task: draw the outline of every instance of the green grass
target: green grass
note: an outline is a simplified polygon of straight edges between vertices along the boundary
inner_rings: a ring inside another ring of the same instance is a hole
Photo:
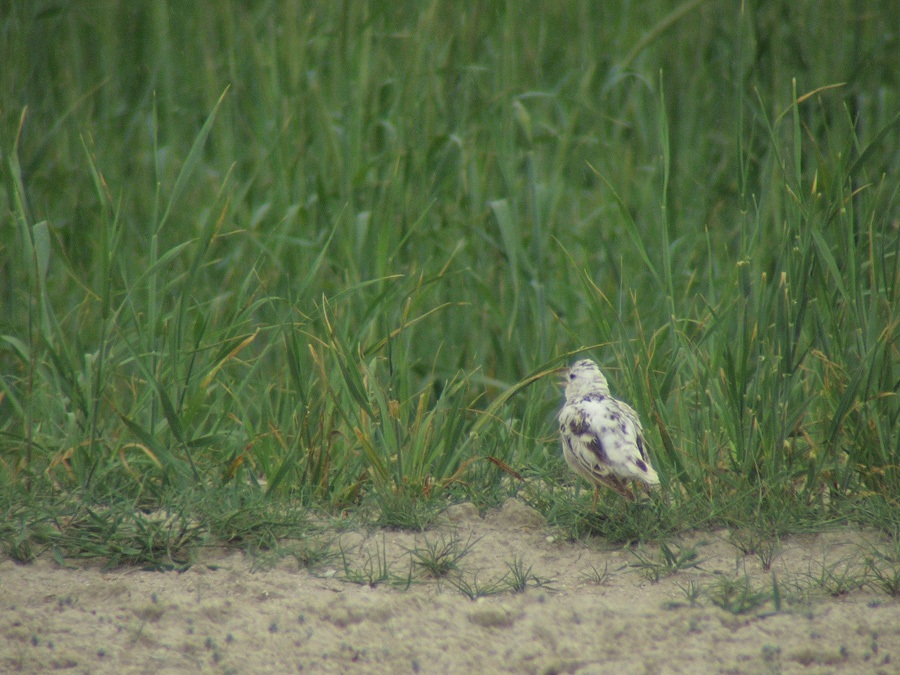
[[[433,578],[438,579],[446,577],[452,573],[458,572],[461,561],[469,554],[477,541],[473,542],[471,536],[464,542],[458,535],[453,534],[448,537],[442,535],[439,540],[430,540],[426,537],[422,546],[409,550],[410,557],[414,565]]]
[[[726,576],[721,576],[713,586],[707,591],[709,599],[714,605],[726,611],[736,615],[750,613],[762,606],[770,600],[774,602],[776,611],[780,610],[780,593],[777,580],[773,576],[771,593],[766,589],[754,588],[748,576],[731,578]]]
[[[228,544],[269,551],[309,514],[355,513],[379,525],[424,528],[447,503],[468,498],[484,509],[518,493],[573,535],[600,534],[617,541],[654,541],[681,529],[724,525],[776,535],[854,519],[896,533],[900,508],[900,232],[896,15],[892,3],[687,2],[573,2],[461,2],[101,4],[13,2],[0,18],[0,480],[0,545],[14,558],[100,556],[116,563],[187,565],[200,545]],[[665,499],[631,509],[607,499],[593,512],[584,487],[562,467],[554,423],[561,392],[546,374],[582,351],[597,359],[644,420]]]
[[[658,583],[661,579],[687,569],[698,568],[702,562],[698,552],[695,547],[683,547],[677,544],[670,546],[663,541],[659,545],[659,555],[648,554],[640,548],[631,552],[637,560],[631,565],[637,568],[642,576],[652,583]]]

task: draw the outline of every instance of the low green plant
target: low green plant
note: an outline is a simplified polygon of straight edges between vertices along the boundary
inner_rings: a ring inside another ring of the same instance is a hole
[[[434,523],[446,503],[432,497],[426,497],[416,488],[405,488],[397,491],[382,492],[375,495],[374,499],[376,516],[374,520],[376,525],[383,528],[417,531],[424,531]]]
[[[548,588],[552,583],[552,579],[540,577],[532,572],[533,565],[526,565],[523,558],[517,556],[511,563],[507,563],[508,573],[501,579],[501,583],[507,583],[511,591],[517,593],[523,592],[530,586]]]
[[[864,555],[864,564],[866,572],[868,585],[883,592],[892,597],[900,596],[900,539],[895,536],[887,547],[881,548],[873,546],[868,554]]]
[[[600,537],[612,544],[626,544],[656,541],[697,523],[701,517],[695,504],[683,501],[673,504],[667,504],[660,499],[647,499],[632,503],[626,502],[616,495],[609,494],[594,505],[588,492],[584,491],[581,498],[573,498],[572,492],[552,486],[548,487],[531,486],[525,496],[525,501],[545,514],[550,524],[559,528],[568,536],[575,539],[591,536]]]
[[[611,579],[611,574],[608,567],[608,562],[604,562],[603,570],[599,570],[596,566],[591,565],[589,570],[581,574],[582,578],[589,583],[596,585],[605,585],[609,583]]]
[[[47,543],[56,558],[97,558],[106,560],[106,566],[136,565],[149,569],[186,569],[193,563],[194,553],[208,540],[208,530],[204,523],[188,516],[186,512],[159,510],[144,512],[127,503],[120,503],[107,507],[83,506],[64,516],[57,516],[56,530]]]
[[[697,568],[702,561],[696,547],[683,547],[677,544],[670,545],[662,541],[658,545],[658,554],[648,553],[640,547],[630,553],[638,560],[631,565],[637,568],[642,576],[652,583],[657,583],[660,579],[677,573],[686,569]]]
[[[365,559],[359,568],[352,565],[346,552],[341,548],[338,553],[343,569],[343,578],[351,583],[373,587],[385,584],[395,587],[406,589],[413,583],[413,565],[410,564],[406,574],[398,574],[393,571],[394,564],[387,559],[387,547],[382,536],[381,545],[376,542],[374,551],[367,552]]]
[[[666,601],[662,605],[663,609],[670,610],[674,610],[681,609],[685,607],[696,607],[702,605],[702,599],[705,594],[705,587],[696,579],[689,579],[686,584],[676,583],[676,585],[683,595],[686,602],[675,600]]]
[[[523,593],[528,587],[545,588],[551,588],[552,579],[541,577],[533,573],[533,566],[526,564],[523,559],[517,556],[512,562],[507,563],[507,570],[500,578],[484,582],[479,581],[478,572],[469,577],[461,573],[449,575],[446,579],[450,585],[470,600],[475,600],[479,598],[506,593]]]
[[[834,597],[845,595],[866,585],[867,581],[866,569],[857,555],[830,562],[824,557],[818,561],[810,561],[807,578],[813,587]]]
[[[426,537],[422,546],[408,550],[414,565],[423,570],[433,578],[443,578],[460,571],[459,564],[471,551],[478,539],[473,540],[471,534],[464,542],[456,533],[449,536],[440,535],[439,539],[430,540]]]
[[[693,579],[689,579],[686,585],[677,584],[680,590],[681,590],[687,602],[689,607],[695,607],[700,605],[700,601],[703,595],[703,588],[697,580]]]
[[[504,580],[496,581],[480,582],[476,573],[469,580],[463,575],[453,576],[447,579],[449,584],[468,599],[473,601],[483,597],[487,597],[504,593],[509,592],[509,586]]]
[[[706,591],[706,595],[714,605],[733,614],[744,614],[754,611],[773,599],[773,593],[754,588],[750,578],[746,575],[732,578],[722,574]],[[777,583],[773,578],[773,588],[777,588]],[[780,609],[780,599],[776,603]],[[779,597],[776,593],[775,597]]]
[[[763,571],[769,571],[774,560],[780,550],[780,542],[777,535],[768,534],[764,531],[752,527],[735,529],[729,533],[728,540],[733,545],[744,555],[755,555],[759,558]]]

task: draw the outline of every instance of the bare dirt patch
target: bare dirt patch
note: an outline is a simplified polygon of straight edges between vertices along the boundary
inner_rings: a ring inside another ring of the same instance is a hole
[[[368,673],[451,672],[591,673],[696,672],[763,673],[894,672],[900,660],[900,603],[873,585],[861,584],[865,553],[879,543],[877,535],[847,529],[781,540],[768,571],[763,569],[765,554],[740,552],[733,532],[696,533],[673,544],[675,553],[697,552],[680,570],[666,577],[665,556],[652,546],[638,551],[607,546],[604,541],[568,542],[554,533],[536,513],[514,500],[481,518],[469,504],[451,508],[439,528],[426,532],[346,532],[336,536],[340,555],[313,574],[289,558],[266,570],[241,553],[215,549],[185,572],[150,572],[132,568],[105,571],[97,564],[63,567],[46,558],[24,566],[8,560],[0,562],[0,672],[62,670],[97,673],[264,672],[364,672]],[[426,551],[426,543],[449,542],[468,546],[456,569],[434,579],[409,551]]]

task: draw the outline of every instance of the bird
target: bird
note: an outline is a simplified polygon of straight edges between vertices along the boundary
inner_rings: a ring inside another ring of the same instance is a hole
[[[606,378],[594,361],[584,359],[574,363],[565,372],[565,402],[559,413],[559,427],[564,458],[569,466],[593,485],[595,507],[601,485],[608,487],[629,501],[636,499],[627,481],[636,481],[649,495],[650,489],[660,486],[659,478],[650,461],[641,423],[635,410],[627,404],[612,397]]]

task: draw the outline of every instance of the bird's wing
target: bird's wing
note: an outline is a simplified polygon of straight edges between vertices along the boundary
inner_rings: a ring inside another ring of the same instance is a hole
[[[621,478],[638,480],[651,485],[658,484],[659,479],[650,462],[641,426],[637,415],[629,406],[608,397],[598,400],[585,400],[578,405],[585,423],[579,431],[583,441],[596,453],[598,445],[601,453],[597,460],[609,466],[610,471]],[[596,443],[589,443],[592,438]]]
[[[613,402],[620,407],[624,415],[628,417],[634,425],[636,436],[636,442],[642,459],[649,464],[650,460],[647,451],[647,446],[640,419],[636,411],[629,405],[620,401]]]

